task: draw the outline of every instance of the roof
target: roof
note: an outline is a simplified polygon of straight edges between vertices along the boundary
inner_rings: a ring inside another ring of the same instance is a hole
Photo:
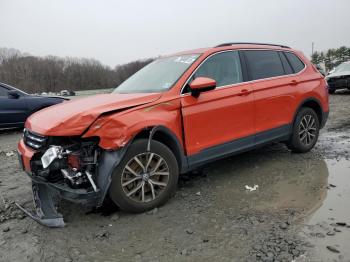
[[[233,43],[228,43],[220,44],[216,46],[212,47],[195,49],[191,50],[184,51],[173,54],[174,55],[183,55],[196,54],[200,54],[207,53],[205,52],[211,53],[215,52],[219,50],[224,50],[245,49],[292,49],[289,47],[284,45],[274,44],[260,43],[240,42],[231,42]]]

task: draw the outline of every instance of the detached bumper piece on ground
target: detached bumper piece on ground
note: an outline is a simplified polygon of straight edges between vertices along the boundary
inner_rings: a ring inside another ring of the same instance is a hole
[[[53,189],[50,189],[47,185],[33,182],[32,186],[33,190],[33,194],[34,204],[35,211],[31,211],[27,210],[18,204],[16,203],[17,207],[19,207],[23,212],[34,220],[43,225],[49,227],[64,227],[65,225],[62,214],[57,212],[57,206],[59,198],[59,195],[57,191]]]

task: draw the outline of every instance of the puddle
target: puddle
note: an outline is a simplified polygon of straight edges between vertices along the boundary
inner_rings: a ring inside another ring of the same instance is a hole
[[[240,212],[255,210],[269,213],[278,212],[284,209],[292,209],[299,212],[302,225],[302,233],[315,247],[311,256],[314,261],[350,261],[350,228],[345,226],[334,226],[335,222],[344,222],[350,225],[350,161],[345,158],[336,160],[316,159],[310,154],[291,154],[278,148],[270,147],[216,162],[215,164],[206,166],[203,171],[207,175],[205,193],[211,196],[209,210],[221,210],[225,213]],[[258,184],[258,189],[252,192],[245,189],[245,185],[252,187]],[[328,250],[326,246],[333,246],[341,252],[335,253]],[[330,231],[335,231],[341,230],[331,237],[326,234]]]
[[[291,208],[296,209],[308,214],[311,213],[320,206],[327,194],[327,187],[329,172],[327,163],[323,160],[307,159],[302,155],[287,153],[282,153],[276,154],[275,150],[269,150],[265,148],[260,150],[224,160],[219,161],[212,165],[207,166],[204,171],[208,176],[208,194],[214,196],[212,200],[217,205],[223,209],[232,208],[246,208],[263,211],[269,209],[271,210],[276,209]],[[258,184],[258,189],[252,192],[245,189],[246,184],[251,187]]]
[[[325,236],[319,235],[316,237],[311,237],[310,240],[315,246],[316,256],[324,261],[333,261],[333,259],[339,259],[339,254],[332,253],[327,248],[327,246],[332,246],[339,250],[341,256],[340,261],[342,258],[350,259],[350,228],[343,226],[335,226],[336,222],[344,222],[350,225],[350,174],[350,161],[343,159],[338,161],[334,160],[326,160],[329,172],[328,183],[336,187],[329,186],[326,196],[321,205],[315,212],[311,214],[307,222],[306,233],[311,234],[321,233]],[[326,232],[334,232],[334,228],[341,231],[332,236],[328,236]]]

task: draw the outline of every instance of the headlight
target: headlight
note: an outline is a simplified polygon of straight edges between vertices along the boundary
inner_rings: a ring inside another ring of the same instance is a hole
[[[44,154],[41,158],[41,161],[44,169],[48,167],[56,158],[60,158],[62,157],[61,153],[62,155],[63,148],[59,146],[51,146]]]

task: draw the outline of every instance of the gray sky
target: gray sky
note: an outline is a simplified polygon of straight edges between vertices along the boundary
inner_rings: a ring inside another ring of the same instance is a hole
[[[91,0],[0,0],[0,47],[12,47],[24,52],[42,56],[49,55],[95,58],[108,65],[113,66],[141,58],[153,57],[189,49],[211,46],[227,41],[248,41],[286,44],[303,51],[307,55],[311,55],[311,42],[315,42],[315,50],[322,50],[343,45],[350,46],[350,0],[234,0],[175,0],[171,1],[163,0],[127,0],[121,1]]]

